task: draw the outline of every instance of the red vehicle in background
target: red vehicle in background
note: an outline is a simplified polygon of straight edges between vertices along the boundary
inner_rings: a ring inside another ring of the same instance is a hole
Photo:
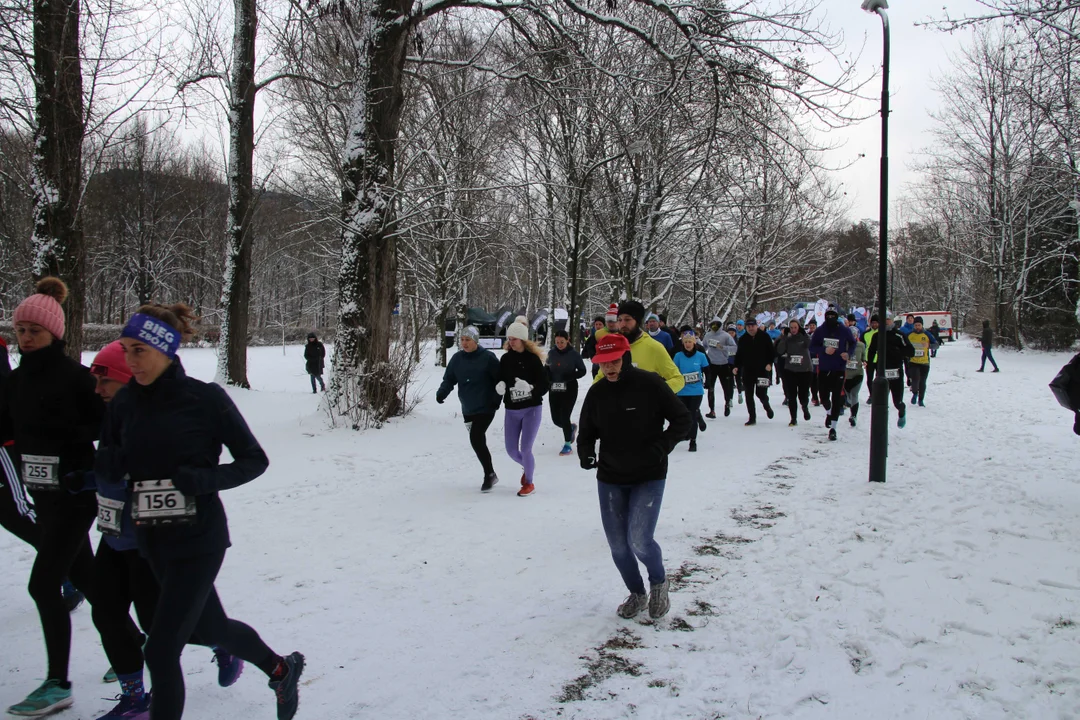
[[[924,329],[927,333],[936,320],[940,329],[939,337],[943,340],[947,338],[950,341],[956,341],[956,333],[953,326],[953,317],[951,312],[945,311],[910,311],[899,315],[902,321],[907,315],[912,315],[923,318],[923,323]]]

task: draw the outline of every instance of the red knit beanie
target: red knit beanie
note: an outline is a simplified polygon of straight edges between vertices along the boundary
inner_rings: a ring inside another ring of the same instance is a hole
[[[124,359],[124,349],[121,341],[114,341],[101,350],[94,358],[90,370],[93,375],[104,377],[126,384],[130,381],[132,374]]]
[[[16,309],[14,313],[14,323],[27,322],[38,324],[58,339],[63,339],[65,331],[65,316],[61,306],[68,294],[68,288],[63,281],[55,277],[46,277],[37,282],[35,293],[22,302]]]

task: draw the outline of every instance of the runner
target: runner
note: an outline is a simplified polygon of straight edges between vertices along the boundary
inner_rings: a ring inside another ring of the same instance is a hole
[[[642,323],[645,316],[644,306],[639,302],[631,300],[625,300],[618,307],[619,331],[629,341],[632,362],[637,368],[658,374],[664,379],[675,395],[683,386],[682,376],[672,359],[663,346],[643,332]],[[594,383],[599,381],[603,374],[601,373],[594,377]]]
[[[822,405],[829,411],[824,426],[829,429],[828,438],[834,442],[837,438],[836,425],[844,406],[843,392],[847,365],[855,346],[855,341],[849,328],[839,323],[838,312],[830,307],[825,314],[825,322],[811,337],[810,353],[819,355],[819,389]]]
[[[103,482],[128,485],[126,502],[130,507],[140,554],[147,559],[160,585],[160,593],[145,650],[145,659],[153,684],[150,720],[172,720],[182,718],[185,701],[184,677],[180,661],[183,648],[195,635],[203,642],[225,648],[264,671],[276,696],[278,720],[291,720],[297,709],[299,680],[304,667],[304,656],[295,652],[284,658],[271,650],[251,627],[227,617],[213,586],[231,541],[220,493],[247,483],[265,473],[269,460],[228,395],[219,386],[188,378],[176,354],[182,338],[191,335],[192,310],[180,304],[171,306],[144,305],[129,320],[120,340],[134,381],[118,392],[110,403],[100,441],[113,459],[105,462]],[[234,461],[220,465],[221,446],[226,447]]]
[[[809,409],[809,398],[810,380],[813,373],[809,351],[810,338],[803,330],[799,320],[794,319],[789,322],[788,334],[781,337],[776,346],[777,355],[785,358],[783,385],[790,417],[789,427],[796,427],[798,406],[802,407],[804,420],[808,421],[812,418]]]
[[[649,336],[661,344],[668,351],[669,355],[674,355],[674,344],[671,336],[661,325],[657,315],[650,313],[646,320],[646,328]]]
[[[860,337],[857,327],[851,327],[856,339],[855,350],[847,362],[844,391],[845,403],[850,409],[849,423],[852,428],[856,427],[857,417],[860,407],[859,397],[862,387],[866,357],[866,345]]]
[[[316,394],[316,380],[324,393],[326,389],[323,379],[323,375],[325,362],[325,347],[317,338],[315,332],[310,332],[307,337],[307,343],[305,346],[304,355],[306,363],[306,371],[309,375],[313,394]]]
[[[545,354],[536,344],[528,340],[528,327],[518,321],[508,326],[506,351],[500,360],[500,374],[496,392],[502,396],[505,408],[504,442],[509,457],[524,467],[518,497],[527,497],[535,492],[535,460],[532,450],[542,419],[542,396],[548,392],[548,378],[544,366]]]
[[[902,429],[906,424],[906,407],[903,401],[904,385],[902,374],[903,368],[907,360],[914,355],[914,351],[906,336],[900,331],[891,318],[886,317],[885,329],[876,333],[872,341],[872,345],[869,349],[868,356],[876,358],[882,342],[887,342],[886,351],[886,376],[892,396],[894,406],[898,412],[897,426]]]
[[[590,388],[583,404],[578,449],[581,467],[586,470],[596,469],[601,518],[613,560],[630,594],[617,610],[620,617],[631,619],[647,607],[652,618],[659,619],[669,612],[668,581],[663,564],[662,551],[654,537],[666,482],[669,454],[691,429],[692,421],[684,406],[657,375],[634,368],[629,359],[630,346],[624,336],[609,336],[598,343],[597,359],[601,364],[603,377]],[[637,561],[646,565],[651,591],[647,597]],[[596,451],[597,440],[600,444],[599,457]]]
[[[983,320],[981,339],[982,355],[980,367],[976,372],[983,372],[988,359],[994,368],[993,372],[999,372],[999,368],[992,354],[993,340],[994,334],[989,320]]]
[[[876,358],[869,354],[869,350],[871,346],[873,338],[877,333],[879,328],[879,316],[875,314],[871,316],[869,329],[863,335],[863,341],[867,351],[866,374],[866,381],[868,392],[872,394],[872,386],[874,378],[876,374]],[[872,404],[872,395],[868,395],[867,403]]]
[[[549,399],[552,422],[563,431],[564,443],[559,455],[564,456],[574,453],[572,445],[576,436],[577,426],[571,419],[578,395],[578,380],[587,374],[582,357],[570,346],[568,333],[559,329],[555,334],[555,348],[548,357],[546,366],[550,389]]]
[[[10,714],[35,716],[57,711],[74,703],[68,675],[71,637],[70,613],[59,588],[66,576],[92,601],[93,556],[87,533],[98,513],[94,495],[72,495],[61,490],[60,479],[65,473],[90,470],[94,461],[93,442],[97,437],[105,404],[94,392],[94,382],[89,370],[64,354],[65,317],[61,306],[69,291],[60,279],[48,276],[37,283],[35,293],[18,305],[13,318],[22,361],[6,380],[0,408],[0,444],[13,440],[21,455],[22,477],[32,495],[39,529],[37,553],[29,581],[29,591],[37,607],[44,635],[48,665],[45,682],[19,703],[7,709]]]
[[[596,316],[593,321],[593,327],[584,343],[582,353],[582,358],[590,361],[595,354],[595,349],[596,343],[599,338],[599,334],[605,327],[605,319],[601,316]],[[598,370],[598,366],[592,362],[592,370],[594,375]]]
[[[932,336],[924,331],[923,320],[921,316],[915,318],[913,331],[907,335],[908,340],[914,350],[909,369],[912,375],[910,385],[912,392],[912,404],[916,404],[920,407],[925,407],[925,397],[930,366],[931,351],[938,346]]]
[[[460,352],[455,353],[449,361],[440,386],[436,393],[436,402],[442,404],[456,385],[463,419],[469,435],[470,443],[484,471],[481,492],[489,492],[498,481],[486,439],[486,432],[493,421],[501,401],[495,388],[500,376],[499,359],[489,350],[479,347],[479,330],[473,326],[467,326],[462,329],[459,340]]]
[[[811,350],[811,366],[810,389],[811,402],[815,407],[821,405],[821,400],[819,397],[819,371],[820,359],[816,353]],[[808,337],[812,337],[818,328],[816,320],[811,319],[806,323],[805,330]]]
[[[735,349],[733,352],[729,347],[728,361],[730,377],[731,382],[738,395],[738,405],[744,404],[742,378],[735,374],[735,359],[737,351],[737,342],[738,334],[737,325],[733,325],[729,324],[726,331],[735,344]],[[725,412],[725,417],[730,413]]]
[[[766,333],[759,331],[756,319],[752,317],[746,320],[746,334],[739,339],[736,360],[735,374],[742,378],[746,392],[746,402],[749,418],[745,425],[752,426],[756,424],[756,416],[755,395],[761,402],[769,420],[775,416],[769,402],[768,389],[771,383],[772,365],[775,355],[775,349],[772,342]]]
[[[13,441],[0,446],[0,525],[27,544],[36,549],[38,541],[38,529],[33,508],[28,498],[17,469],[21,464],[20,456],[15,453]],[[0,397],[2,397],[6,380],[11,373],[6,342],[0,337]]]
[[[682,374],[684,385],[677,395],[686,407],[691,416],[692,422],[688,436],[690,452],[697,452],[697,435],[699,430],[704,432],[707,426],[700,412],[704,391],[703,379],[706,371],[710,364],[706,354],[700,351],[696,337],[692,330],[684,332],[682,339],[682,350],[675,355],[674,362]]]
[[[724,397],[724,417],[730,416],[734,390],[730,360],[737,351],[737,345],[731,334],[722,330],[720,318],[715,316],[710,325],[710,332],[703,337],[709,364],[706,370],[705,385],[708,396],[709,411],[706,417],[712,419],[716,418],[715,409],[715,385],[718,378],[720,380]]]

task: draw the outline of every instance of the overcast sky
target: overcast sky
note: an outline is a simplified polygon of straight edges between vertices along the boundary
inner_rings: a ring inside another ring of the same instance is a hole
[[[917,21],[943,16],[943,0],[896,0],[890,3],[891,55],[889,147],[890,207],[903,199],[906,183],[916,180],[918,175],[909,169],[916,153],[930,145],[931,112],[939,102],[931,80],[947,71],[950,55],[956,55],[962,43],[970,37],[970,30],[951,34],[915,25]],[[855,126],[832,134],[833,139],[842,139],[845,145],[827,156],[832,166],[854,163],[836,175],[850,203],[852,220],[878,219],[880,136],[880,114]],[[844,33],[846,47],[856,49],[863,47],[859,65],[863,73],[881,69],[882,29],[879,17],[860,10],[860,0],[822,0],[818,10],[832,27]],[[977,14],[980,7],[972,0],[950,0],[946,6],[954,17],[968,13]],[[880,74],[873,82],[869,92],[880,98]],[[880,101],[876,99],[866,109],[876,113]]]

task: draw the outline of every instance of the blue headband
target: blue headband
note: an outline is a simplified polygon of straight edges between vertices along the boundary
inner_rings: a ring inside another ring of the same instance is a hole
[[[181,339],[181,333],[167,323],[145,314],[137,313],[131,317],[121,333],[121,337],[133,339],[147,344],[171,359],[175,357],[180,345]]]

